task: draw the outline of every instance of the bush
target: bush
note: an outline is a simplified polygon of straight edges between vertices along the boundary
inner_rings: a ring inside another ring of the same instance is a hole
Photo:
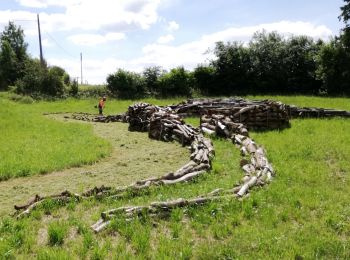
[[[108,75],[107,80],[107,89],[113,94],[120,98],[124,98],[129,99],[143,97],[145,94],[145,82],[144,78],[140,75],[136,73],[123,70],[119,69],[115,74]]]
[[[36,59],[29,59],[25,62],[24,75],[21,79],[16,81],[16,92],[22,94],[35,96],[39,96],[43,94],[50,96],[62,96],[64,92],[65,88],[63,81],[61,70],[60,70],[55,67],[49,69],[46,67],[41,65],[40,61]]]
[[[42,84],[40,93],[46,94],[50,96],[62,96],[64,92],[65,88],[62,77],[54,70],[52,70],[50,69],[45,75]]]
[[[30,59],[25,62],[24,72],[24,76],[21,79],[17,80],[15,84],[16,88],[16,92],[21,94],[30,95],[34,93],[40,93],[44,79],[46,76],[47,70],[41,66],[41,64],[39,60],[35,59]]]
[[[69,94],[73,96],[77,96],[78,95],[79,87],[78,89],[78,84],[77,80],[74,79],[70,87],[70,89]]]

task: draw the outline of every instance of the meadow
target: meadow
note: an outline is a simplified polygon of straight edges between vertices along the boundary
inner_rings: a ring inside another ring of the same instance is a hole
[[[209,192],[216,188],[229,188],[242,178],[242,172],[239,166],[240,154],[230,141],[213,137],[216,154],[211,172],[193,182],[165,187],[154,187],[139,196],[130,196],[121,200],[103,199],[92,199],[79,203],[74,201],[62,205],[49,201],[33,212],[30,217],[19,220],[5,215],[0,218],[0,258],[9,259],[37,258],[42,259],[102,259],[106,258],[125,259],[249,259],[253,258],[270,259],[350,259],[350,207],[348,202],[350,163],[350,120],[337,118],[333,119],[297,119],[291,121],[291,127],[283,130],[260,132],[251,132],[251,136],[267,150],[267,154],[277,173],[272,183],[264,188],[254,189],[249,197],[241,201],[230,199],[214,202],[204,206],[178,209],[161,218],[155,218],[145,215],[130,222],[116,218],[105,232],[94,234],[89,226],[99,219],[101,211],[125,205],[142,205],[181,197],[190,198]],[[120,149],[126,142],[123,138],[111,142],[95,136],[91,125],[84,123],[69,123],[42,116],[43,112],[94,112],[95,99],[71,99],[52,102],[38,102],[31,104],[23,104],[9,101],[7,92],[0,95],[1,114],[0,149],[1,158],[6,154],[6,164],[0,161],[0,170],[13,179],[26,168],[27,179],[34,178],[45,171],[49,177],[51,171],[98,161],[108,160],[114,147]],[[295,105],[334,108],[350,110],[350,99],[295,96],[250,96],[251,99],[272,99]],[[106,114],[124,112],[133,101],[107,100]],[[144,149],[150,144],[140,142],[142,138],[148,139],[147,134],[141,134],[136,137],[129,136],[134,142],[129,151]],[[165,100],[148,99],[147,103],[164,104],[178,103],[181,99]],[[124,174],[132,172],[127,181],[138,177],[133,164],[127,164]],[[188,152],[185,148],[174,146],[174,150],[178,149],[179,155],[172,155],[181,161]],[[154,160],[155,168],[161,169],[170,162]],[[20,150],[24,151],[20,156],[24,163],[17,165],[13,160]],[[38,135],[26,149],[28,135]],[[198,126],[198,118],[189,118],[187,122]],[[116,124],[121,134],[128,129]],[[64,160],[62,151],[66,151],[68,160]],[[42,156],[50,153],[51,161]],[[73,180],[66,178],[67,186]],[[153,143],[155,151],[159,144]],[[17,167],[16,172],[9,166]],[[142,163],[138,169],[142,172]],[[110,124],[111,130],[115,124]]]

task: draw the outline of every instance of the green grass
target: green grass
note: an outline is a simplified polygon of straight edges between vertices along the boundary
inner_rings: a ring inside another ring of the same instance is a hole
[[[50,172],[68,167],[94,163],[100,158],[107,156],[110,152],[110,145],[104,140],[93,135],[91,126],[79,124],[65,124],[45,117],[41,114],[48,111],[51,104],[40,103],[31,105],[11,102],[0,97],[0,153],[1,157],[0,164],[0,181],[15,177],[27,176],[39,173],[45,173]]]
[[[278,175],[268,187],[253,190],[251,196],[243,201],[225,200],[199,207],[176,210],[169,215],[159,219],[147,216],[128,222],[122,219],[115,219],[108,229],[100,234],[93,234],[89,227],[98,219],[101,212],[108,209],[125,205],[139,205],[161,200],[173,199],[178,197],[189,198],[200,195],[219,187],[230,188],[243,176],[239,166],[240,155],[238,150],[228,141],[221,139],[214,139],[216,155],[212,171],[194,182],[167,187],[155,187],[141,196],[126,198],[122,200],[91,200],[80,203],[70,203],[64,206],[46,205],[41,209],[35,210],[31,217],[18,221],[8,217],[2,217],[0,225],[0,258],[12,258],[67,259],[71,258],[88,259],[116,258],[123,259],[255,259],[350,259],[350,207],[349,203],[350,185],[349,181],[350,163],[350,120],[342,119],[307,119],[292,121],[291,127],[282,131],[272,131],[251,133],[252,137],[266,148],[268,156]],[[350,110],[350,100],[307,97],[268,97],[292,104],[307,106],[330,107]],[[74,110],[93,111],[92,105],[95,100],[67,101],[34,104],[35,109],[43,109],[51,111]],[[58,221],[66,231],[63,243],[59,246],[49,246],[48,234],[50,226]],[[110,111],[121,112],[128,105],[128,101],[108,101]],[[188,119],[192,124],[198,123],[198,119]],[[174,102],[167,100],[161,100],[161,104]],[[267,97],[253,97],[263,99]]]

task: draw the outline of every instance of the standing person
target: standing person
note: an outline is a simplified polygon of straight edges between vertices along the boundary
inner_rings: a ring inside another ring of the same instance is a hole
[[[98,107],[99,111],[99,115],[103,115],[103,110],[105,106],[106,96],[104,96],[99,100]]]

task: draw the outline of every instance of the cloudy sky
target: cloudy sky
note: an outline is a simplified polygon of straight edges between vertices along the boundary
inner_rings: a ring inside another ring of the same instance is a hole
[[[342,0],[204,0],[66,0],[0,0],[0,31],[11,20],[24,29],[30,53],[33,57],[39,57],[38,37],[36,19],[38,13],[40,17],[44,56],[50,65],[58,65],[64,68],[74,77],[80,76],[80,53],[83,53],[83,80],[91,84],[104,83],[106,76],[120,68],[141,72],[145,67],[159,65],[166,69],[182,65],[189,70],[198,64],[207,62],[211,57],[209,51],[217,41],[235,41],[248,42],[254,32],[264,29],[268,31],[278,31],[284,34],[306,35],[327,40],[333,35],[338,34],[343,25],[338,21],[339,9],[344,3]]]

